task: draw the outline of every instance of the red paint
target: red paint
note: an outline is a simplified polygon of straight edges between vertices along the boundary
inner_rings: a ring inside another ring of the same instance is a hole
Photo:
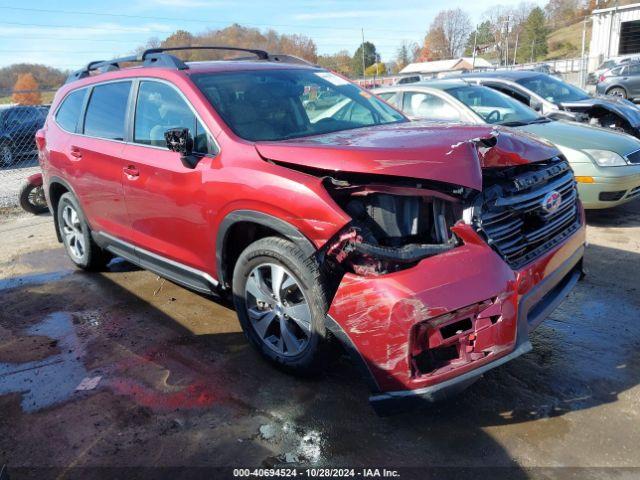
[[[107,73],[73,82],[61,88],[55,97],[48,120],[37,137],[46,188],[54,175],[63,179],[72,187],[92,227],[216,277],[216,237],[221,220],[235,210],[254,210],[277,217],[295,228],[320,248],[350,221],[349,216],[332,200],[319,178],[265,160],[335,171],[407,177],[445,182],[482,190],[482,169],[521,164],[551,158],[559,153],[555,148],[529,135],[487,126],[437,125],[408,123],[357,129],[287,141],[250,143],[235,136],[188,77],[193,72],[283,68],[287,65],[237,61],[194,65],[187,70],[156,68],[135,68]],[[584,243],[584,229],[552,251],[520,271],[513,271],[468,225],[460,224],[453,228],[464,244],[446,253],[422,260],[416,267],[383,276],[371,277],[348,274],[343,278],[329,312],[349,336],[367,362],[383,390],[413,389],[437,383],[507,354],[514,346],[519,295],[526,293]],[[61,130],[51,117],[68,91],[103,81],[137,77],[158,78],[174,84],[190,102],[219,143],[221,152],[214,158],[205,158],[192,170],[181,165],[178,153],[70,134]],[[413,376],[409,353],[416,341],[438,340],[414,329],[420,323],[462,309],[496,299],[488,308],[502,319],[493,326],[486,319],[493,315],[484,310],[476,312],[473,335],[459,338],[466,361],[455,368],[447,368],[428,376]],[[126,379],[113,382],[114,390],[135,397],[140,404],[165,408],[208,405],[216,397],[203,381],[196,382],[176,392],[159,392]],[[477,350],[492,349],[490,356],[479,358]],[[139,175],[126,174],[134,169]]]
[[[131,397],[136,404],[146,407],[158,412],[165,412],[174,411],[178,409],[183,410],[206,408],[213,404],[217,399],[215,394],[211,389],[210,385],[202,381],[190,384],[175,391],[162,391],[130,379],[120,378],[107,380],[106,385],[113,390],[115,394]]]

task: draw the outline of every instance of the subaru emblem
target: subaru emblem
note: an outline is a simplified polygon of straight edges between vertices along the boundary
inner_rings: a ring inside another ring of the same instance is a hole
[[[555,190],[548,193],[542,200],[541,205],[543,210],[547,213],[552,213],[558,210],[561,204],[562,200],[561,194]]]

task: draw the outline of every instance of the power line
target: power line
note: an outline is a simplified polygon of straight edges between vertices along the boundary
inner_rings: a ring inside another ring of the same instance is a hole
[[[47,13],[95,16],[136,19],[187,22],[206,24],[219,24],[230,25],[236,23],[245,25],[266,27],[301,28],[305,28],[335,30],[345,30],[352,31],[354,28],[325,25],[317,25],[269,24],[242,22],[227,20],[221,20],[185,18],[154,16],[123,14],[117,14],[113,13],[75,10],[65,10],[18,7],[3,5],[0,8],[8,10]],[[372,27],[367,30],[401,33],[407,33],[407,30],[402,30],[379,28]],[[420,31],[419,34],[424,34],[424,31]]]

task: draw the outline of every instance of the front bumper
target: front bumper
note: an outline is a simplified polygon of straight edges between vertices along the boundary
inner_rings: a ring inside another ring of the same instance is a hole
[[[530,350],[528,335],[562,300],[573,287],[582,273],[582,257],[584,252],[585,224],[562,244],[518,271],[512,270],[468,225],[456,226],[456,232],[464,244],[444,254],[424,259],[416,267],[391,274],[369,278],[348,274],[342,280],[329,311],[328,325],[351,350],[364,370],[374,392],[370,400],[378,413],[388,412],[397,406],[445,399],[470,385],[483,373]],[[424,361],[425,351],[430,357],[440,357],[443,352],[457,352],[457,357],[431,364]]]
[[[595,183],[578,183],[578,190],[581,201],[585,209],[598,209],[614,207],[628,202],[636,198],[640,198],[640,173],[631,175],[611,177],[593,177]],[[626,167],[610,167],[613,168],[628,168]]]

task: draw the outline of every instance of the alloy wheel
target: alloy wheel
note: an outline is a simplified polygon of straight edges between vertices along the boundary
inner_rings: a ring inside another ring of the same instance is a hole
[[[6,166],[13,164],[13,153],[11,149],[8,145],[5,145],[1,147],[0,152],[0,163]]]
[[[34,188],[29,192],[28,197],[30,203],[36,207],[41,207],[46,208],[47,206],[46,200],[44,192],[44,188],[41,186],[39,186]]]
[[[252,327],[262,342],[280,355],[289,356],[294,356],[304,351],[309,342],[311,335],[311,322],[312,316],[310,307],[298,280],[283,266],[271,263],[263,263],[254,268],[249,275],[245,287],[245,295],[247,311]]]
[[[63,210],[62,217],[62,227],[63,233],[69,254],[76,260],[81,261],[85,254],[86,250],[85,239],[80,219],[76,210],[70,205],[66,205]]]

